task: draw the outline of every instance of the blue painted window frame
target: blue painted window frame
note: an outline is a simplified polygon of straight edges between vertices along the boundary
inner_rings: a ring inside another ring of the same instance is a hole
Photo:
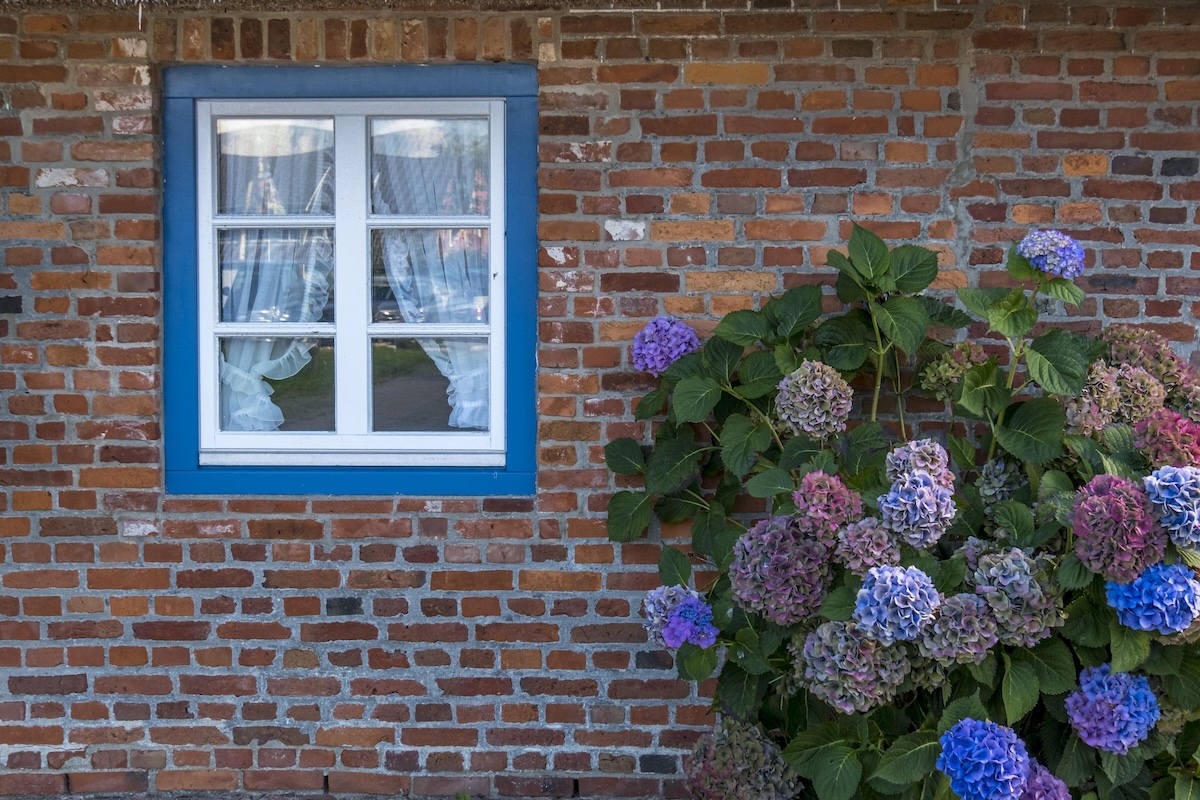
[[[164,298],[164,441],[168,494],[254,494],[458,496],[532,495],[536,484],[536,261],[537,77],[532,65],[343,66],[339,67],[180,66],[163,69]],[[197,311],[197,172],[195,130],[196,101],[206,99],[469,98],[503,98],[506,102],[506,199],[507,386],[507,450],[505,467],[271,466],[200,466]]]

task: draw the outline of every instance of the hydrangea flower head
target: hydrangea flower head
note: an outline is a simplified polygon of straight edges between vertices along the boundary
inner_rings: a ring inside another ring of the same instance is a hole
[[[1019,463],[1013,460],[993,459],[984,464],[979,470],[975,485],[978,490],[985,517],[985,530],[991,535],[996,535],[995,513],[999,504],[1007,501],[1028,484],[1026,477],[1020,468]]]
[[[985,599],[979,595],[964,593],[945,598],[938,607],[930,624],[916,641],[920,653],[944,665],[958,664],[980,664],[999,640],[997,624]]]
[[[1124,423],[1135,424],[1154,412],[1163,408],[1166,401],[1166,391],[1161,381],[1141,367],[1130,364],[1122,364],[1117,368],[1116,381],[1119,398],[1119,403],[1116,421]]]
[[[886,476],[889,481],[897,481],[901,476],[917,471],[925,471],[941,486],[952,488],[954,483],[954,477],[949,467],[949,457],[943,446],[934,439],[927,438],[919,440],[914,440],[894,449],[886,458]]]
[[[866,635],[854,622],[830,621],[821,624],[804,638],[801,650],[794,639],[791,649],[797,674],[795,678],[813,694],[843,713],[865,712],[890,702],[912,667],[902,645],[883,643]]]
[[[698,592],[680,585],[658,587],[647,593],[643,604],[642,613],[646,620],[644,625],[653,641],[662,647],[678,647],[683,642],[670,643],[666,635],[666,630],[678,616],[682,607],[696,609],[698,603],[708,609],[708,622],[715,638],[716,628],[711,625],[711,610]],[[671,635],[672,641],[677,638],[674,631]],[[675,631],[680,631],[680,626],[676,623]],[[683,613],[696,613],[691,611]]]
[[[1106,583],[1106,596],[1109,605],[1116,610],[1120,623],[1136,630],[1155,631],[1167,635],[1180,632],[1190,627],[1200,613],[1200,584],[1187,566],[1158,564],[1150,567],[1129,584]]]
[[[853,619],[864,634],[885,644],[890,644],[897,640],[911,641],[917,639],[933,617],[941,599],[930,577],[917,567],[882,566],[870,569],[857,596]]]
[[[800,788],[799,778],[783,759],[779,747],[755,725],[743,723],[726,715],[715,730],[698,741],[685,777],[689,795],[696,800],[793,800]]]
[[[635,335],[632,350],[634,367],[657,377],[683,356],[694,352],[700,349],[700,343],[695,330],[685,323],[672,317],[659,316],[654,318],[640,331]]]
[[[834,555],[836,559],[854,574],[864,576],[874,567],[898,564],[901,556],[898,538],[875,518],[867,518],[849,524],[838,530]]]
[[[827,475],[822,470],[806,474],[802,479],[800,489],[792,495],[797,507],[795,514],[801,525],[828,547],[834,547],[836,532],[845,525],[862,517],[862,496],[847,488],[839,477]]]
[[[1189,550],[1200,550],[1200,468],[1191,466],[1185,467],[1163,466],[1144,478],[1143,482],[1150,501],[1164,512],[1160,517],[1161,524],[1167,528],[1169,537],[1179,548]]]
[[[1104,575],[1107,580],[1125,583],[1134,579],[1149,566],[1162,561],[1167,537],[1164,530],[1155,524],[1148,497],[1135,482],[1122,477],[1103,474],[1096,476],[1077,492],[1073,508],[1074,533],[1076,537],[1075,553],[1089,570]]]
[[[757,613],[782,626],[790,625],[805,619],[819,608],[825,597],[833,576],[829,561],[830,547],[811,537],[794,517],[778,516],[760,521],[745,532],[735,545],[733,561],[729,569],[734,599],[741,608]]]
[[[986,600],[996,623],[1000,642],[1008,645],[1030,647],[1049,636],[1053,628],[1062,625],[1065,621],[1061,595],[1057,592],[1047,576],[1044,564],[1015,547],[1008,550],[980,555],[974,575],[975,592]]]
[[[1080,676],[1081,688],[1068,696],[1065,703],[1069,721],[1084,742],[1097,749],[1123,755],[1145,739],[1160,717],[1159,705],[1145,677],[1124,673],[1111,674],[1111,665],[1105,664],[1098,667],[1084,669]]]
[[[1135,425],[1135,445],[1146,457],[1152,466],[1200,466],[1200,424],[1169,409],[1160,409],[1148,415]]]
[[[1012,729],[992,722],[966,718],[956,724],[940,737],[942,751],[935,766],[950,778],[952,790],[963,800],[1019,800],[1028,778],[1030,760],[1025,745]]]
[[[1126,325],[1115,325],[1104,328],[1100,337],[1110,345],[1113,363],[1126,364],[1144,369],[1161,382],[1169,396],[1177,402],[1181,402],[1188,386],[1192,381],[1192,371],[1185,361],[1174,352],[1166,338],[1152,331]]]
[[[844,431],[852,404],[852,390],[836,369],[818,361],[805,360],[798,369],[782,379],[775,401],[776,414],[785,427],[795,435],[807,435],[817,439],[824,439]]]
[[[712,622],[713,616],[712,607],[702,598],[687,598],[669,613],[667,623],[662,630],[662,638],[670,648],[676,648],[685,643],[690,643],[702,648],[708,648],[714,644],[719,631]]]
[[[1104,361],[1097,361],[1090,366],[1083,389],[1079,397],[1071,399],[1066,405],[1067,430],[1072,433],[1090,436],[1097,434],[1114,421],[1120,409],[1121,393],[1117,383],[1117,370],[1107,366]]]
[[[954,390],[966,372],[974,366],[985,363],[988,357],[982,346],[974,342],[959,342],[925,366],[920,375],[920,387],[938,400],[946,401],[953,398]]]
[[[888,493],[879,498],[879,508],[884,525],[896,533],[907,543],[918,548],[926,548],[936,543],[952,523],[957,512],[951,489],[939,483],[927,472],[918,470],[902,475],[894,481]]]
[[[1035,230],[1026,235],[1016,247],[1017,253],[1027,259],[1034,268],[1051,275],[1072,279],[1081,274],[1085,269],[1083,248],[1075,240],[1058,230]]]
[[[1027,780],[1019,800],[1071,800],[1070,792],[1064,781],[1055,776],[1045,767],[1035,760],[1031,759]]]

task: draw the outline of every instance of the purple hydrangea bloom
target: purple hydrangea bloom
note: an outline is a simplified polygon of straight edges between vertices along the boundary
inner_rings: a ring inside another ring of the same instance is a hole
[[[1200,468],[1190,466],[1186,467],[1163,466],[1142,480],[1151,503],[1161,506],[1165,512],[1159,519],[1168,530],[1170,539],[1180,548],[1190,550],[1200,550]]]
[[[854,574],[864,576],[873,567],[898,564],[901,556],[898,538],[881,524],[877,518],[867,518],[847,525],[838,531],[834,557]]]
[[[1064,781],[1054,776],[1046,767],[1031,758],[1027,781],[1019,800],[1071,800],[1070,792]]]
[[[678,644],[669,645],[664,636],[664,632],[671,620],[673,612],[687,601],[702,601],[699,593],[685,586],[675,585],[673,586],[660,586],[647,593],[643,604],[642,613],[646,620],[644,624],[652,640],[662,647],[678,647]],[[709,619],[711,623],[711,609]]]
[[[943,446],[934,439],[928,438],[919,440],[914,440],[894,449],[886,458],[886,478],[890,481],[896,481],[904,475],[917,471],[925,471],[939,485],[949,488],[953,487],[954,477],[949,467],[949,457]]]
[[[1200,466],[1200,424],[1169,409],[1160,409],[1148,415],[1135,425],[1135,445],[1146,457],[1152,466]]]
[[[941,599],[930,577],[917,567],[882,566],[869,570],[857,597],[853,617],[863,634],[884,644],[890,644],[897,640],[911,641],[917,639],[925,627],[932,619]]]
[[[798,369],[782,379],[775,401],[775,412],[785,428],[795,435],[806,435],[819,439],[824,439],[844,431],[852,405],[852,390],[836,369],[818,361],[805,360]]]
[[[965,718],[940,736],[942,751],[935,766],[950,778],[952,790],[963,800],[1019,800],[1027,782],[1030,760],[1025,745],[1012,729],[992,722]]]
[[[1051,634],[1052,628],[1060,626],[1066,621],[1061,597],[1045,574],[1042,563],[1033,559],[1017,547],[1009,550],[981,555],[974,573],[975,592],[986,600],[996,621],[1000,642],[1007,645],[1031,647]]]
[[[917,470],[900,476],[894,481],[888,494],[879,497],[879,508],[884,525],[901,536],[904,541],[917,548],[926,548],[936,543],[953,522],[957,511],[951,489],[938,483],[928,472]]]
[[[813,694],[843,713],[865,712],[891,701],[912,667],[902,645],[882,643],[869,637],[851,621],[829,621],[820,625],[805,637],[801,652],[794,642],[791,648],[798,679]]]
[[[802,479],[800,489],[792,495],[797,507],[795,516],[799,522],[812,536],[831,548],[835,545],[836,532],[845,525],[860,518],[862,514],[862,500],[859,494],[847,488],[839,477],[826,475],[822,470],[806,474]]]
[[[826,595],[833,576],[829,556],[831,547],[811,537],[795,518],[780,516],[761,520],[745,532],[734,546],[734,559],[729,568],[734,600],[745,610],[758,613],[783,627],[805,619],[819,608]]]
[[[1118,476],[1104,474],[1096,476],[1076,493],[1073,510],[1076,555],[1088,569],[1116,582],[1130,582],[1149,566],[1162,561],[1167,537],[1165,531],[1155,524],[1147,495],[1135,482]]]
[[[730,716],[723,716],[715,730],[698,741],[685,774],[685,785],[692,800],[793,800],[802,786],[799,778],[784,760],[777,744],[755,723],[745,724]]]
[[[1084,669],[1080,676],[1081,688],[1067,696],[1066,707],[1069,721],[1084,742],[1098,749],[1122,755],[1127,753],[1145,739],[1162,714],[1146,677],[1125,673],[1111,674],[1111,665],[1105,664],[1098,667]]]
[[[997,624],[985,599],[977,594],[962,593],[944,599],[933,616],[933,620],[916,643],[921,654],[944,665],[959,664],[980,664],[999,640]]]
[[[691,597],[678,604],[669,612],[667,622],[662,631],[662,638],[670,648],[677,648],[686,642],[702,648],[708,648],[714,644],[719,630],[712,624],[713,612],[712,608],[703,598]]]
[[[635,335],[632,350],[634,367],[655,376],[661,375],[665,370],[682,357],[700,349],[700,343],[696,333],[691,327],[681,321],[671,317],[658,316],[653,319],[640,331]]]
[[[1075,240],[1058,230],[1037,230],[1026,235],[1016,248],[1018,254],[1028,259],[1033,267],[1047,274],[1072,279],[1081,274],[1085,269],[1083,248]]]
[[[1189,568],[1180,564],[1168,566],[1160,564],[1150,567],[1129,584],[1106,583],[1107,603],[1116,610],[1119,622],[1130,628],[1147,631],[1155,630],[1164,635],[1181,632],[1189,627],[1200,613],[1200,586]]]

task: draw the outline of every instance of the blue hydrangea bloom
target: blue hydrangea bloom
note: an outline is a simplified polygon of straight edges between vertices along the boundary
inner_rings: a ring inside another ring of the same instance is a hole
[[[942,735],[940,741],[942,752],[935,766],[949,777],[952,790],[963,800],[1019,800],[1026,784],[1031,762],[1024,743],[1012,729],[992,722],[968,718],[962,720]]]
[[[870,569],[857,596],[853,618],[865,635],[884,644],[891,644],[897,640],[911,641],[917,639],[933,617],[941,599],[930,577],[917,567],[882,566]]]
[[[691,597],[676,605],[669,613],[666,624],[662,631],[662,638],[669,647],[676,648],[687,642],[702,648],[708,648],[714,644],[719,631],[712,623],[713,612],[711,606],[701,598]]]
[[[1192,467],[1163,466],[1144,478],[1143,482],[1150,500],[1164,511],[1159,521],[1168,529],[1171,540],[1180,548],[1200,551],[1200,468]]]
[[[1018,254],[1028,259],[1033,267],[1045,273],[1069,279],[1073,279],[1084,271],[1084,252],[1082,247],[1072,238],[1056,230],[1041,230],[1031,232],[1023,238],[1016,248]]]
[[[702,609],[707,609],[707,622],[712,629],[712,634],[715,639],[716,629],[711,624],[712,614],[711,609],[698,592],[685,586],[675,585],[658,587],[648,592],[645,598],[642,613],[646,620],[644,624],[652,641],[663,647],[678,647],[694,629],[705,630],[701,621]],[[679,642],[674,644],[668,642],[666,632],[669,625],[677,620],[670,639]],[[691,611],[679,611],[686,604]],[[683,631],[683,640],[679,639],[677,634]]]
[[[1145,676],[1137,676],[1127,673],[1111,674],[1111,665],[1105,664],[1098,667],[1084,669],[1080,676],[1081,688],[1068,696],[1065,703],[1069,721],[1084,742],[1100,750],[1124,755],[1146,738],[1157,722],[1161,714],[1157,700]]]
[[[654,318],[640,331],[635,335],[632,350],[634,368],[658,376],[680,358],[700,349],[700,343],[696,332],[684,322],[671,317],[658,316]]]
[[[1183,565],[1165,565],[1160,564],[1148,568],[1130,584],[1106,583],[1106,594],[1109,605],[1115,609],[1120,623],[1136,630],[1155,631],[1167,635],[1187,629],[1200,613],[1200,582],[1196,581],[1190,569]]]
[[[952,489],[939,483],[936,478],[921,469],[897,476],[887,494],[879,497],[879,508],[884,526],[896,533],[906,542],[914,547],[923,548],[929,547],[936,543],[954,520],[957,510],[954,502]]]

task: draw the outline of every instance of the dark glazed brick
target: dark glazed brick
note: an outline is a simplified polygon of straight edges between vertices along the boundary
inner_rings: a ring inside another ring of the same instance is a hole
[[[363,603],[361,598],[353,597],[326,598],[326,615],[330,616],[359,615],[363,614]]]
[[[0,298],[0,314],[18,314],[22,313],[23,298],[19,296],[4,296]]]
[[[1112,159],[1111,170],[1113,174],[1124,175],[1153,175],[1153,158],[1138,156],[1117,156]]]
[[[874,53],[874,43],[870,40],[854,40],[850,39],[842,40],[832,41],[832,54],[834,58],[871,58]]]
[[[212,20],[211,27],[211,51],[213,60],[233,60],[236,56],[234,29],[234,21],[230,18],[217,18]]]
[[[635,668],[642,669],[666,670],[674,667],[673,661],[669,653],[662,651],[642,651],[635,654]]]
[[[1164,160],[1160,170],[1160,175],[1166,177],[1193,176],[1200,172],[1200,158],[1190,157],[1182,157],[1178,158],[1168,158]]]
[[[643,755],[639,757],[639,772],[645,773],[664,774],[675,774],[678,770],[678,765],[675,757],[666,755]]]

